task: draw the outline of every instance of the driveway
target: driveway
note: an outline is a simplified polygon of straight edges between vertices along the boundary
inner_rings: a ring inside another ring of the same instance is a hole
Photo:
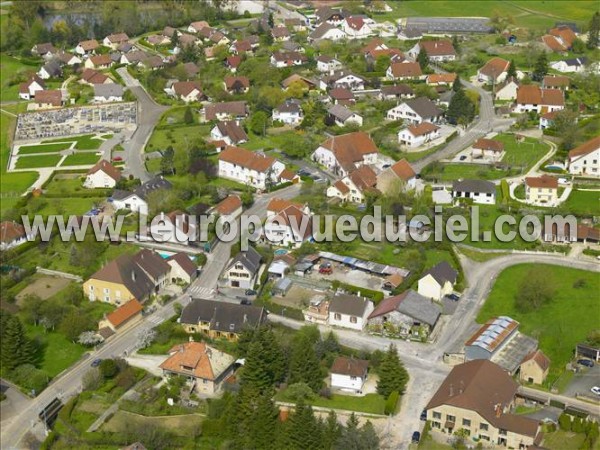
[[[31,399],[26,396],[17,388],[11,383],[0,378],[0,390],[7,398],[0,403],[0,423],[3,426],[10,422],[11,420],[31,402]]]
[[[600,364],[596,364],[593,368],[589,368],[581,366],[578,366],[579,372],[575,374],[573,378],[565,390],[562,394],[571,397],[576,397],[577,394],[583,395],[598,399],[600,402],[600,397],[592,393],[590,389],[595,386],[600,386]]]

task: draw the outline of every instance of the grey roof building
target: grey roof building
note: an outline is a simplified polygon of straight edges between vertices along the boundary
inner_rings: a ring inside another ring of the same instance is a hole
[[[423,277],[429,274],[442,286],[446,281],[450,281],[453,285],[456,282],[458,274],[456,270],[452,268],[448,262],[442,261],[424,274]]]
[[[332,106],[326,111],[334,118],[344,122],[353,116],[355,113],[341,104],[336,104]]]
[[[161,189],[172,189],[172,184],[161,176],[158,176],[146,182],[140,186],[135,189],[134,193],[145,200],[149,194],[154,191]]]
[[[108,99],[112,97],[122,97],[124,93],[123,87],[116,83],[110,83],[106,84],[94,84],[94,96],[103,98]]]
[[[346,294],[336,294],[330,302],[329,311],[330,313],[336,313],[353,316],[362,317],[371,302],[367,298]]]
[[[246,328],[256,328],[266,321],[267,313],[264,308],[203,299],[193,299],[183,310],[180,319],[180,323],[186,325],[197,325],[203,322],[209,323],[209,330],[219,332],[239,334]]]
[[[261,265],[262,257],[253,247],[249,247],[247,251],[239,252],[233,259],[228,268],[234,267],[237,263],[241,263],[252,275],[256,275]]]
[[[452,191],[455,192],[480,193],[485,193],[496,194],[496,188],[495,184],[489,181],[480,180],[464,179],[466,180],[454,181]]]
[[[398,312],[411,318],[416,322],[426,324],[433,328],[437,322],[441,313],[440,306],[416,292],[412,290],[408,290],[399,295],[384,299],[370,315],[369,320],[381,318],[386,316],[394,312]]]
[[[425,97],[419,97],[412,99],[408,100],[404,103],[407,105],[415,112],[420,116],[425,119],[435,118],[442,115],[443,111],[436,106],[432,101]]]

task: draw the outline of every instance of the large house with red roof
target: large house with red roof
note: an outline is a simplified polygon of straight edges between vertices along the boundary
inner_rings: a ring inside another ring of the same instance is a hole
[[[121,178],[121,171],[115,167],[106,160],[102,159],[89,170],[86,175],[86,178],[83,184],[84,188],[114,188],[116,184]]]
[[[516,113],[530,112],[545,113],[564,109],[565,105],[564,92],[558,89],[543,89],[536,85],[521,85],[517,90],[517,96],[515,110]]]
[[[264,225],[264,237],[272,244],[287,247],[298,248],[306,241],[312,238],[312,220],[310,210],[307,205],[304,205],[282,199],[274,198],[269,203],[267,209],[267,219]]]
[[[363,165],[368,165],[375,164],[378,159],[379,151],[376,145],[367,133],[363,132],[355,132],[332,137],[323,142],[312,154],[312,160],[322,165],[329,171],[335,174],[344,177],[354,170]]]
[[[572,149],[569,153],[568,158],[568,163],[569,173],[576,175],[588,177],[600,177],[600,135]]]
[[[451,41],[447,39],[439,39],[441,40],[425,41],[421,41],[409,50],[408,54],[415,60],[422,49],[426,51],[429,61],[436,62],[451,61],[456,59],[456,52]]]
[[[218,173],[219,177],[226,178],[254,188],[262,190],[281,183],[282,181],[282,175],[286,170],[285,165],[274,158],[260,153],[233,146],[229,146],[219,154],[219,166]]]

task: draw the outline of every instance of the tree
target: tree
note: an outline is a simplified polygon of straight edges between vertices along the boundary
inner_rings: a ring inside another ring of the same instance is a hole
[[[42,309],[43,300],[37,295],[33,294],[26,294],[22,300],[21,307],[21,311],[26,321],[31,323],[34,325],[38,325],[40,320],[43,318]]]
[[[252,388],[261,393],[272,389],[273,385],[282,381],[285,374],[285,357],[283,352],[272,331],[262,326],[259,330],[255,331],[247,347],[247,352],[243,355],[246,361],[241,376],[241,384]]]
[[[98,344],[102,342],[102,339],[96,332],[92,331],[85,331],[80,334],[77,340],[77,342],[83,345],[88,346],[93,346]]]
[[[523,312],[536,311],[552,299],[556,290],[552,280],[549,280],[544,270],[540,268],[534,268],[528,271],[526,275],[519,284],[515,298],[516,307]]]
[[[562,142],[561,146],[563,150],[571,150],[575,145],[578,129],[576,125],[578,114],[574,111],[567,109],[565,109],[558,112],[554,118],[552,128],[556,130],[556,135],[562,137]]]
[[[381,395],[387,398],[392,392],[396,391],[401,394],[403,393],[408,379],[408,374],[399,358],[396,347],[392,344],[388,349],[378,369],[379,379],[377,385],[377,392]]]
[[[561,430],[566,431],[571,431],[572,423],[571,416],[565,413],[563,413],[559,416],[558,420],[559,426]]]
[[[342,427],[341,432],[334,446],[334,449],[339,450],[368,450],[380,448],[380,442],[378,437],[371,422],[367,421],[363,426],[359,428],[358,423],[358,419],[354,413],[352,413],[347,422],[345,427]]]
[[[103,381],[103,377],[98,368],[93,368],[88,371],[83,375],[82,382],[82,390],[92,391],[97,389],[101,386]]]
[[[23,364],[30,364],[34,359],[33,355],[34,351],[32,343],[27,337],[21,321],[17,316],[4,313],[2,313],[2,318],[0,324],[0,359],[2,374],[10,371]]]
[[[166,174],[174,174],[174,150],[172,146],[168,146],[165,150],[162,156],[161,161],[160,167],[161,169],[161,173]]]
[[[587,43],[587,47],[590,49],[595,49],[600,43],[600,12],[596,11],[592,17],[589,24],[588,38]]]
[[[428,68],[429,64],[429,58],[427,53],[425,49],[421,48],[419,52],[417,57],[417,61],[419,64],[423,72]]]
[[[463,87],[459,75],[457,75],[453,83],[452,88],[453,91],[456,92],[463,89]]]
[[[460,41],[458,35],[454,34],[452,38],[452,43],[456,53],[459,54],[460,54]]]
[[[194,119],[192,111],[190,106],[187,106],[185,109],[184,113],[183,120],[185,124],[192,124],[194,123]]]
[[[303,450],[309,450],[321,447],[322,425],[316,418],[310,405],[305,405],[304,400],[299,400],[296,405],[295,411],[290,416],[286,428],[286,434],[285,438],[286,442],[285,448]]]
[[[581,39],[577,38],[573,41],[573,42],[571,46],[571,51],[577,54],[583,54],[585,51],[586,45]]]
[[[450,102],[446,115],[450,123],[458,124],[456,123],[465,124],[470,123],[473,119],[475,115],[475,106],[467,96],[464,90],[461,89],[455,93]]]
[[[517,77],[516,67],[514,61],[515,60],[511,60],[509,66],[507,70],[507,79],[514,78],[516,81]]]
[[[548,72],[549,68],[548,67],[548,62],[546,53],[542,51],[536,60],[533,71],[532,76],[533,80],[540,82],[544,79],[543,78]]]
[[[266,135],[266,128],[268,124],[268,120],[269,118],[267,114],[263,111],[257,111],[251,116],[249,127],[252,132],[257,135]]]
[[[65,316],[61,321],[59,327],[60,331],[71,341],[76,342],[80,334],[95,327],[89,317],[84,317],[73,307]]]
[[[323,376],[321,372],[320,364],[315,351],[315,341],[311,340],[310,336],[297,334],[292,345],[290,360],[289,379],[289,384],[303,382],[310,386],[314,392],[319,392],[322,385]]]
[[[112,378],[118,373],[118,367],[114,359],[106,359],[101,361],[98,367],[101,374],[105,379]]]
[[[323,448],[326,450],[332,449],[336,441],[340,438],[341,428],[337,420],[337,416],[335,412],[331,409],[324,423],[323,438]]]
[[[177,31],[175,31],[172,36],[171,39],[171,45],[174,47],[172,48],[178,47],[179,43],[179,35]]]
[[[382,73],[386,71],[390,64],[390,57],[387,55],[382,55],[377,57],[375,64],[375,70],[376,72],[380,72]]]

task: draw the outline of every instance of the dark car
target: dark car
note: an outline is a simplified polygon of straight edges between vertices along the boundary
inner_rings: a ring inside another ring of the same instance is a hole
[[[420,420],[422,421],[426,421],[427,419],[427,411],[428,410],[424,409],[421,414],[420,416]]]
[[[300,176],[310,176],[311,174],[311,172],[306,169],[302,168],[296,173]]]
[[[594,367],[594,362],[591,360],[585,359],[581,359],[576,362],[580,365],[582,365],[590,368]]]
[[[412,443],[419,443],[421,435],[420,432],[416,431],[412,433]]]
[[[252,303],[249,299],[245,298],[243,299],[241,299],[240,304],[243,305],[252,305]]]
[[[447,298],[448,298],[453,301],[458,301],[460,298],[461,297],[455,294],[449,294],[448,296],[447,294]]]
[[[249,296],[253,296],[257,295],[257,291],[251,289],[247,289],[245,292],[245,295]]]
[[[461,155],[463,156],[460,156],[459,160],[462,161],[466,160],[467,158],[467,156],[465,155]]]
[[[102,361],[102,359],[96,359],[91,363],[91,367],[98,367]]]

